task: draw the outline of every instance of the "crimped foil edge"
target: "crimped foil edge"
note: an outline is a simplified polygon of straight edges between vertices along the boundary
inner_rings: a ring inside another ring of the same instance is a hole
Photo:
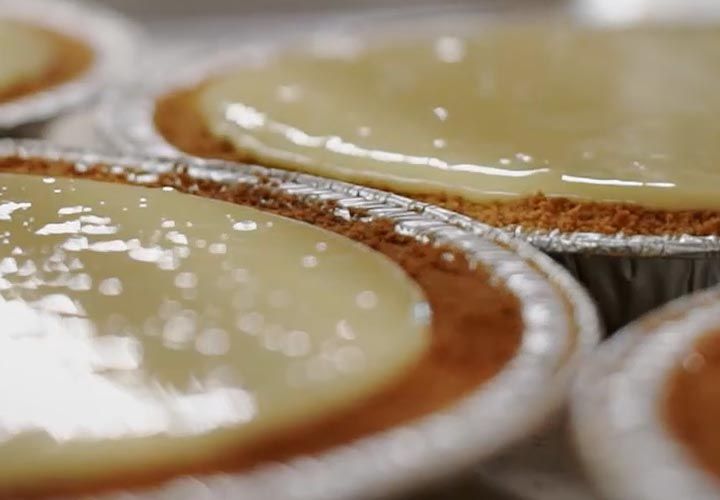
[[[153,490],[103,496],[107,498],[180,499],[241,497],[246,498],[287,498],[306,499],[375,497],[403,490],[449,473],[491,454],[531,431],[561,406],[572,377],[582,360],[598,341],[600,326],[593,304],[582,288],[560,266],[532,247],[491,228],[482,234],[461,229],[418,209],[416,202],[393,194],[307,175],[255,167],[239,168],[233,164],[218,162],[210,164],[185,161],[110,156],[69,148],[57,148],[41,142],[0,140],[0,156],[38,157],[87,165],[98,163],[108,164],[123,172],[136,168],[150,176],[180,166],[186,166],[189,175],[224,182],[252,182],[261,176],[280,181],[279,190],[308,199],[334,199],[343,210],[349,207],[366,209],[371,217],[384,217],[395,221],[397,230],[404,234],[457,247],[485,265],[521,299],[526,330],[520,352],[499,374],[453,408],[310,457],[301,457],[282,464],[262,466],[245,474],[212,475],[206,478],[179,478]],[[508,382],[524,361],[531,359],[544,366],[544,378],[531,371],[514,379],[514,390],[508,391]],[[563,331],[568,332],[564,341],[553,347],[552,357],[542,361],[545,341],[552,344]],[[568,309],[572,311],[574,335],[567,319]],[[504,423],[491,431],[487,423]]]

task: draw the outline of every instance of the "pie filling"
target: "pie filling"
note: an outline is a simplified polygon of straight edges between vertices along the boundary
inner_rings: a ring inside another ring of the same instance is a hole
[[[391,42],[368,41],[288,51],[214,75],[196,87],[159,99],[155,123],[169,141],[189,153],[254,161],[382,187],[449,205],[494,223],[545,226],[542,215],[563,213],[552,200],[561,198],[573,208],[596,215],[592,223],[580,218],[577,229],[611,230],[624,225],[630,232],[683,230],[700,216],[706,227],[692,227],[693,232],[717,232],[720,201],[712,187],[720,181],[720,125],[715,117],[720,109],[720,97],[708,83],[720,78],[720,31],[714,27],[645,26],[619,29],[594,29],[557,23],[481,26],[469,36],[418,36],[395,39]],[[196,113],[200,131],[180,131],[170,122],[180,114]],[[662,216],[672,211],[670,223]]]
[[[262,463],[318,451],[446,407],[495,374],[515,354],[523,330],[518,300],[457,252],[395,234],[389,221],[364,222],[332,216],[332,206],[311,206],[292,197],[272,194],[269,186],[224,186],[207,181],[200,184],[181,174],[168,174],[152,187],[131,186],[102,165],[80,172],[66,163],[8,159],[0,163],[0,249],[0,314],[5,324],[0,351],[0,498],[74,494],[152,484],[178,475],[240,470]]]
[[[684,446],[691,456],[720,482],[720,430],[717,425],[720,420],[720,347],[720,330],[708,334],[699,339],[682,364],[672,374],[667,383],[663,410],[666,423],[669,430]]]
[[[34,79],[40,77],[53,59],[51,41],[46,37],[40,36],[36,29],[16,22],[0,19],[0,52],[2,56],[0,60],[0,92],[28,79]]]
[[[69,37],[44,28],[13,20],[0,18],[0,103],[4,102],[46,89],[76,77],[88,68],[93,58],[92,51],[84,43]]]

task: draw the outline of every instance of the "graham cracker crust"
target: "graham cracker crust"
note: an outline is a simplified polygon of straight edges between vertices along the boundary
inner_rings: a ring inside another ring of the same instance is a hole
[[[717,424],[720,417],[720,389],[718,385],[720,378],[720,330],[705,335],[693,346],[693,353],[699,355],[700,364],[698,369],[688,369],[681,365],[676,367],[666,383],[662,413],[668,430],[682,444],[697,464],[720,481],[720,429]]]
[[[15,491],[0,490],[0,498],[35,498],[63,494],[72,495],[153,485],[179,475],[242,471],[261,464],[319,452],[386,429],[404,424],[452,405],[496,375],[518,351],[524,329],[519,301],[508,289],[492,280],[486,270],[467,261],[462,253],[449,247],[437,247],[395,233],[393,224],[387,220],[362,221],[362,213],[354,211],[350,220],[334,215],[332,202],[309,202],[290,195],[279,193],[271,181],[266,179],[255,185],[226,185],[207,180],[197,181],[180,171],[163,175],[150,187],[171,186],[179,191],[257,208],[318,226],[365,244],[398,264],[423,290],[432,309],[431,344],[421,360],[403,375],[368,398],[358,401],[351,407],[308,424],[282,430],[272,436],[190,467],[167,470],[143,470],[121,475],[110,475],[91,482],[70,482],[59,478],[51,483],[37,484],[31,490]],[[69,163],[36,159],[0,158],[0,172],[84,178],[104,182],[128,183],[127,179],[102,165],[96,165],[81,173]]]
[[[72,37],[38,26],[28,26],[42,36],[48,37],[52,40],[55,53],[52,64],[38,77],[26,80],[7,88],[0,90],[0,104],[46,90],[76,78],[89,69],[95,57],[93,50],[85,43]]]
[[[629,235],[672,235],[686,234],[698,236],[720,235],[720,212],[707,210],[688,210],[674,211],[650,209],[635,204],[589,202],[557,197],[548,197],[541,194],[510,201],[499,201],[480,203],[441,193],[416,194],[412,193],[400,193],[412,198],[438,205],[463,214],[495,227],[521,226],[526,229],[557,230],[565,232],[595,232],[607,234],[623,233]],[[250,163],[259,163],[268,167],[289,168],[280,162],[273,164],[258,161],[250,153],[236,150],[232,144],[214,136],[209,132],[195,103],[197,94],[202,89],[203,83],[196,86],[172,92],[160,97],[156,102],[154,116],[155,127],[168,142],[183,152],[199,157]],[[381,185],[372,185],[380,189],[388,189]]]

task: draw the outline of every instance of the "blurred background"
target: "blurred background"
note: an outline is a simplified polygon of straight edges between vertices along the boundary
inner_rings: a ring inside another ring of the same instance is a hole
[[[255,35],[272,36],[282,24],[284,30],[307,30],[315,22],[321,27],[330,24],[333,18],[355,13],[413,8],[435,8],[444,9],[459,6],[470,6],[476,10],[495,12],[520,11],[524,12],[549,11],[573,12],[591,18],[625,22],[633,20],[656,18],[671,20],[682,18],[696,20],[720,15],[720,0],[94,0],[121,12],[147,27],[156,41],[172,43],[200,39],[220,34],[242,38]]]
[[[395,0],[95,0],[123,13],[153,30],[157,30],[156,35],[172,35],[172,30],[191,21],[194,30],[183,35],[196,37],[209,30],[217,30],[220,26],[238,30],[250,27],[254,24],[268,18],[277,21],[281,19],[300,22],[305,19],[345,14],[380,9],[396,9],[412,7],[441,7],[460,5],[491,11],[513,9],[544,8],[572,3],[572,0]],[[621,3],[636,2],[639,0],[621,0]],[[618,0],[603,0],[615,4]]]
[[[239,16],[248,14],[297,13],[305,13],[312,11],[334,10],[338,11],[369,7],[386,7],[416,5],[441,4],[445,2],[434,0],[102,0],[102,2],[133,17],[150,22],[163,22],[169,16],[178,18],[189,17],[211,17],[215,15],[223,15],[234,14]],[[530,3],[526,0],[492,0],[490,1],[466,2],[479,4]],[[531,3],[548,3],[557,0],[536,0]]]
[[[451,5],[470,5],[474,8],[492,11],[543,6],[566,3],[565,0],[394,0],[94,0],[121,12],[148,28],[156,43],[173,45],[198,39],[214,38],[218,35],[240,39],[272,36],[284,32],[309,30],[314,22],[319,27],[334,24],[332,19],[375,10],[391,10],[412,7],[443,7]]]
[[[720,7],[720,1],[715,0],[457,0],[245,0],[98,0],[146,24],[164,24],[170,21],[181,21],[188,18],[209,20],[230,16],[251,16],[284,15],[316,13],[340,12],[371,8],[396,8],[412,6],[437,6],[461,4],[486,9],[518,9],[577,6],[582,9],[588,9],[602,13],[630,14],[639,15],[654,14],[674,16],[681,16],[695,12],[699,9],[717,11]]]

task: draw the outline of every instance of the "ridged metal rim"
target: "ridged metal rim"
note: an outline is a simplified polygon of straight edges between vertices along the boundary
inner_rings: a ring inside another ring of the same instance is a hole
[[[579,455],[598,490],[611,499],[664,500],[686,499],[708,500],[720,497],[720,489],[715,478],[706,473],[665,425],[661,411],[666,382],[671,372],[679,367],[698,339],[708,332],[716,329],[720,318],[720,288],[716,288],[681,298],[632,323],[618,332],[589,358],[581,369],[574,385],[571,406],[572,428]]]
[[[509,16],[523,16],[522,12],[501,12],[456,5],[442,8],[410,8],[386,9],[347,18],[347,22],[302,36],[281,34],[274,41],[242,42],[227,50],[227,43],[202,45],[167,56],[160,66],[145,74],[144,79],[128,86],[116,88],[105,97],[96,116],[99,133],[109,145],[119,151],[150,154],[168,157],[191,157],[169,144],[155,129],[152,120],[155,98],[166,93],[200,81],[210,73],[231,65],[242,63],[287,45],[289,36],[294,45],[311,43],[319,37],[347,36],[351,33],[361,34],[369,29],[375,30],[384,24],[394,26],[412,19],[427,22],[446,22],[451,18],[466,23],[471,19],[489,22]],[[665,236],[647,235],[608,234],[589,232],[568,232],[524,229],[518,226],[508,226],[503,230],[547,252],[560,253],[576,253],[647,257],[671,256],[702,259],[706,254],[720,252],[720,236],[670,235]],[[635,22],[631,19],[595,18],[577,8],[558,11],[570,18],[587,24],[604,25]],[[452,215],[459,224],[471,227],[472,219]],[[698,19],[685,19],[684,22],[692,22]]]
[[[600,325],[593,303],[585,292],[569,274],[541,252],[498,231],[488,228],[471,232],[450,224],[417,206],[412,200],[384,192],[307,175],[278,170],[216,162],[211,164],[180,160],[164,160],[136,157],[114,157],[75,149],[57,148],[41,142],[0,140],[0,157],[42,158],[73,162],[80,168],[98,163],[110,166],[113,172],[129,175],[127,180],[140,184],[151,181],[160,173],[181,168],[191,176],[223,183],[257,183],[260,177],[278,181],[278,191],[311,203],[318,200],[335,200],[337,215],[347,216],[350,208],[364,209],[370,218],[382,217],[394,221],[397,232],[427,241],[454,246],[485,267],[520,298],[526,327],[519,352],[498,375],[455,406],[447,410],[316,455],[298,458],[283,464],[262,466],[245,474],[214,475],[198,479],[180,478],[155,489],[134,493],[108,495],[101,498],[178,499],[216,498],[341,499],[379,496],[410,489],[469,465],[528,435],[562,406],[573,376],[583,359],[600,340]]]
[[[139,29],[132,23],[113,11],[77,0],[0,0],[0,16],[28,21],[78,38],[89,45],[95,52],[96,58],[88,70],[74,79],[43,91],[0,104],[0,130],[43,121],[90,100],[98,95],[107,84],[128,78],[133,73],[132,63],[141,35]]]

